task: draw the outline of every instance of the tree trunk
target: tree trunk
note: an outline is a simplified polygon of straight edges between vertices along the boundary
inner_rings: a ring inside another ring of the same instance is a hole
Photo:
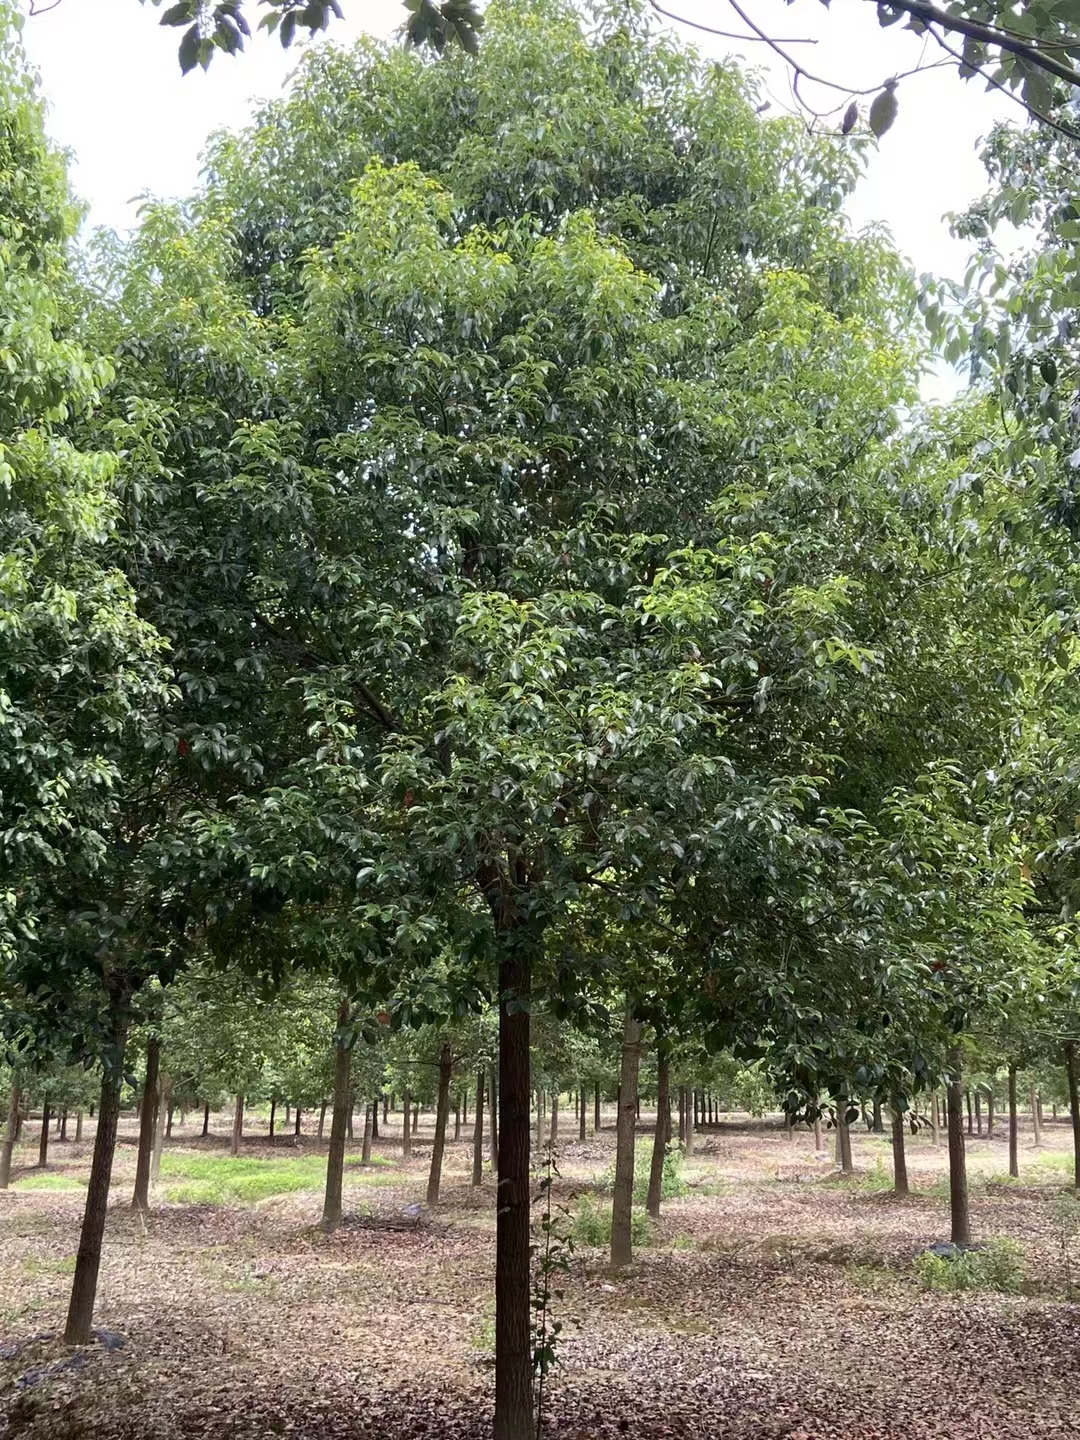
[[[974,1105],[976,1125],[976,1132],[978,1137],[982,1138],[982,1119],[981,1096],[980,1092],[977,1088],[974,1093]]]
[[[694,1145],[694,1121],[693,1094],[691,1090],[686,1089],[686,1114],[684,1140],[685,1155],[692,1156]]]
[[[444,1041],[440,1048],[435,1133],[426,1196],[426,1204],[432,1208],[438,1203],[449,1113],[453,1061],[450,1044]]]
[[[160,1038],[152,1033],[147,1039],[146,1056],[146,1068],[140,1108],[140,1127],[132,1208],[146,1212],[149,1207],[149,1191],[157,1112],[160,1104],[159,1093]]]
[[[477,1072],[473,1140],[472,1165],[472,1185],[476,1187],[482,1184],[483,1156],[483,1128],[485,1085],[485,1075],[484,1066],[479,1066]]]
[[[71,1293],[63,1340],[68,1346],[89,1344],[107,1212],[108,1196],[123,1082],[123,1063],[128,1023],[127,996],[111,996],[110,1032],[103,1070],[93,1155]]]
[[[272,1096],[270,1109],[268,1131],[268,1141],[272,1144],[274,1139],[276,1111],[277,1101],[276,1096]],[[288,1123],[288,1119],[286,1119],[286,1126]]]
[[[205,1103],[204,1108],[202,1131],[202,1137],[208,1137],[211,1112],[211,1108],[209,1103]]]
[[[499,1121],[498,1086],[496,1068],[492,1066],[489,1071],[489,1117],[490,1139],[490,1162],[493,1170],[498,1171],[499,1155]]]
[[[1037,1087],[1032,1083],[1029,1093],[1029,1100],[1033,1121],[1034,1148],[1041,1149],[1042,1135],[1040,1104]]]
[[[685,1146],[686,1134],[686,1106],[685,1087],[679,1085],[677,1094],[678,1102],[678,1138],[680,1145]]]
[[[882,1107],[880,1100],[875,1097],[872,1103],[872,1129],[873,1133],[884,1134],[884,1127]]]
[[[335,1045],[335,1059],[333,1107],[321,1228],[324,1233],[332,1233],[340,1224],[342,1217],[342,1196],[344,1160],[348,1125],[352,1104],[352,1092],[350,1084],[352,1049],[346,1029],[349,1018],[349,1004],[343,999],[338,1009]]]
[[[599,1134],[602,1128],[601,1101],[601,1087],[598,1081],[594,1085],[594,1134]]]
[[[159,1077],[159,1086],[155,1120],[153,1148],[151,1157],[150,1176],[151,1185],[155,1185],[159,1182],[166,1125],[165,1126],[166,1114],[172,1114],[172,1086],[168,1079]]]
[[[9,1187],[15,1143],[18,1135],[21,1100],[21,1091],[13,1071],[10,1076],[11,1090],[9,1100],[7,1120],[3,1145],[0,1151],[0,1190],[5,1190]]]
[[[905,1198],[909,1196],[910,1192],[906,1162],[904,1116],[902,1109],[894,1105],[891,1114],[892,1148],[894,1175],[894,1195]]]
[[[848,1097],[842,1096],[837,1099],[836,1107],[837,1125],[837,1157],[841,1173],[845,1176],[851,1176],[854,1172],[851,1144],[850,1129],[847,1117],[847,1111],[850,1103]]]
[[[612,1267],[617,1269],[629,1264],[632,1259],[631,1230],[634,1182],[636,1106],[641,1049],[642,1025],[628,1005],[624,1023],[613,1200],[610,1259]]]
[[[67,1135],[68,1111],[65,1106],[61,1111],[58,1133],[61,1142],[66,1142]]]
[[[373,1130],[373,1123],[377,1108],[373,1101],[365,1105],[365,1119],[362,1146],[361,1164],[365,1166],[370,1165]]]
[[[418,1135],[420,1105],[419,1101],[415,1101],[413,1109],[412,1126],[412,1133],[414,1137]]]
[[[353,1116],[355,1101],[355,1096],[354,1092],[350,1091],[347,1105],[346,1118],[346,1139],[351,1142],[354,1137],[354,1121]]]
[[[411,1095],[407,1089],[403,1096],[403,1124],[402,1153],[404,1158],[410,1158],[412,1145],[410,1119],[411,1121]]]
[[[166,1117],[165,1138],[171,1139],[173,1134],[173,1130],[175,1107],[171,1099],[171,1092],[166,1108]],[[184,1123],[184,1115],[183,1108],[181,1108],[181,1127]]]
[[[549,1145],[553,1148],[557,1145],[559,1109],[559,1091],[554,1089],[551,1093],[549,1141]]]
[[[815,1117],[813,1125],[815,1153],[820,1153],[822,1145],[822,1136],[820,1115]]]
[[[243,1133],[244,1111],[244,1093],[238,1093],[235,1098],[234,1113],[230,1148],[232,1156],[238,1156]]]
[[[646,1205],[648,1215],[654,1219],[660,1219],[664,1166],[671,1129],[669,1094],[669,1057],[665,1046],[662,1041],[658,1046],[657,1061],[658,1080],[657,1111]]]
[[[948,1058],[950,1072],[946,1094],[946,1101],[949,1148],[951,1239],[955,1245],[971,1245],[971,1236],[963,1120],[964,1091],[962,1072],[962,1047],[958,1044],[951,1047]]]
[[[498,1188],[496,1266],[496,1358],[494,1440],[532,1440],[534,1432],[531,1315],[530,1184],[530,1015],[527,1007],[531,988],[531,964],[523,944],[504,932],[504,953],[499,966],[499,1065]]]
[[[325,1098],[321,1101],[317,1132],[317,1138],[320,1142],[324,1137],[325,1117],[327,1107],[327,1102]]]
[[[297,1105],[294,1118],[294,1137],[302,1137],[302,1111],[301,1106]]]
[[[972,1098],[970,1089],[965,1089],[965,1098],[967,1121],[967,1133],[969,1137],[974,1135],[973,1118]]]
[[[454,1120],[454,1141],[457,1143],[460,1139],[462,1123],[462,1108],[460,1094],[455,1101]]]
[[[987,1126],[986,1130],[987,1138],[991,1138],[993,1134],[994,1121],[995,1117],[994,1096],[992,1091],[988,1091],[986,1099],[987,1103]]]
[[[380,1096],[377,1093],[372,1099],[372,1140],[380,1139],[379,1114]],[[386,1102],[384,1096],[381,1101],[385,1109]]]
[[[938,1094],[935,1090],[932,1096],[931,1115],[931,1128],[932,1144],[935,1149],[939,1146],[939,1140],[940,1118]]]
[[[382,1122],[384,1125],[388,1125],[388,1117],[389,1097],[384,1093],[382,1097]]]
[[[544,1125],[544,1093],[541,1089],[536,1091],[536,1147],[538,1157],[542,1156],[545,1144]]]
[[[578,1111],[577,1115],[578,1127],[578,1136],[579,1142],[585,1142],[587,1138],[587,1113],[586,1098],[584,1088],[580,1087],[578,1093]]]
[[[1065,1053],[1071,1122],[1072,1126],[1074,1157],[1074,1188],[1080,1191],[1080,1087],[1078,1087],[1078,1068],[1075,1042],[1071,1040],[1065,1044]]]
[[[1018,1117],[1017,1094],[1017,1063],[1010,1063],[1008,1069],[1009,1149],[1009,1175],[1014,1178],[1019,1178],[1018,1157]]]
[[[84,1116],[81,1108],[76,1113],[76,1121],[75,1142],[79,1143],[82,1139]]]
[[[38,1168],[46,1168],[48,1163],[49,1127],[51,1116],[50,1104],[47,1095],[43,1097],[42,1110],[42,1121],[39,1139]]]

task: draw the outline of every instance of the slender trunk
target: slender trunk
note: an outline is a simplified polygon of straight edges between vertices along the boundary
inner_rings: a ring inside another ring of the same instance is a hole
[[[977,1088],[974,1093],[974,1104],[976,1124],[976,1133],[980,1139],[982,1136],[982,1119],[981,1094]]]
[[[523,944],[513,945],[515,937],[504,932],[504,951],[499,967],[499,1108],[496,1273],[496,1359],[494,1440],[532,1440],[534,1428],[531,1317],[530,1181],[530,1018],[528,1003],[531,986],[531,964]]]
[[[971,1245],[971,1236],[963,1120],[964,1091],[962,1072],[962,1047],[958,1043],[949,1049],[949,1074],[946,1095],[949,1153],[950,1183],[951,1238],[955,1245]]]
[[[972,1098],[970,1089],[965,1090],[965,1098],[967,1122],[967,1133],[969,1137],[974,1135]]]
[[[854,1174],[849,1121],[848,1123],[847,1112],[850,1102],[847,1096],[840,1096],[837,1101],[836,1109],[837,1121],[837,1156],[841,1172],[845,1177]]]
[[[481,1065],[477,1070],[473,1139],[472,1166],[472,1186],[480,1186],[482,1182],[483,1158],[483,1128],[485,1085],[485,1069]]]
[[[67,1136],[68,1110],[65,1106],[61,1112],[59,1124],[59,1138],[61,1142],[66,1142]]]
[[[150,1169],[150,1184],[155,1185],[159,1182],[165,1130],[165,1115],[172,1112],[171,1085],[166,1078],[159,1083]]]
[[[1074,1187],[1080,1191],[1080,1087],[1078,1087],[1078,1067],[1075,1041],[1069,1040],[1065,1046],[1065,1053],[1071,1122],[1072,1126],[1074,1157]]]
[[[370,1164],[373,1132],[373,1124],[377,1107],[372,1101],[365,1105],[365,1119],[362,1146],[361,1163],[364,1167]]]
[[[903,1111],[895,1103],[891,1113],[892,1148],[894,1175],[894,1192],[897,1196],[907,1198],[910,1194],[906,1160],[904,1118]]]
[[[454,1119],[454,1141],[458,1142],[460,1139],[462,1123],[462,1107],[460,1094],[455,1102]]]
[[[202,1135],[204,1138],[208,1136],[211,1112],[211,1108],[209,1103],[205,1103],[203,1116]]]
[[[634,1179],[636,1107],[641,1048],[642,1025],[628,1004],[624,1024],[619,1104],[617,1123],[617,1140],[611,1235],[610,1261],[613,1268],[621,1268],[632,1261],[632,1214]]]
[[[935,1149],[939,1146],[939,1140],[940,1118],[938,1094],[935,1090],[932,1096],[931,1115],[931,1130],[932,1144]]]
[[[822,1135],[820,1115],[815,1117],[813,1125],[814,1139],[814,1146],[816,1154],[821,1151],[822,1143]]]
[[[552,1090],[551,1095],[549,1141],[550,1146],[554,1148],[557,1143],[559,1110],[559,1090]]]
[[[79,1143],[82,1139],[84,1116],[82,1109],[79,1109],[76,1113],[76,1121],[75,1142]]]
[[[411,1094],[407,1089],[403,1096],[403,1122],[402,1153],[406,1159],[411,1157],[411,1129],[410,1125],[411,1111]]]
[[[384,1093],[382,1097],[382,1122],[384,1125],[388,1125],[388,1117],[389,1097]]]
[[[47,1096],[44,1096],[42,1107],[42,1123],[39,1137],[38,1168],[46,1168],[48,1163],[49,1127],[51,1116],[51,1110]]]
[[[352,1049],[348,1032],[349,1006],[347,1000],[342,1000],[338,1010],[336,1039],[332,1122],[328,1153],[324,1200],[321,1228],[326,1234],[337,1230],[342,1218],[342,1200],[343,1172],[348,1124],[352,1102],[350,1080]]]
[[[599,1134],[602,1128],[601,1119],[601,1087],[598,1081],[594,1085],[594,1134]]]
[[[489,1071],[489,1117],[490,1139],[490,1162],[493,1170],[498,1171],[499,1157],[499,1123],[498,1084],[496,1068],[492,1066]]]
[[[646,1207],[648,1215],[655,1220],[660,1218],[664,1167],[671,1126],[669,1096],[669,1058],[666,1046],[660,1041],[657,1056],[658,1086],[657,1101],[657,1114],[650,1168]]]
[[[160,1038],[152,1033],[147,1039],[146,1064],[140,1111],[140,1127],[132,1208],[145,1211],[149,1208],[149,1191],[156,1120],[159,1103]]]
[[[538,1157],[542,1155],[545,1143],[544,1128],[544,1093],[541,1089],[536,1094],[536,1147]]]
[[[11,1088],[5,1133],[2,1149],[0,1149],[0,1190],[5,1190],[9,1187],[15,1143],[18,1135],[21,1100],[20,1087],[13,1072],[10,1077]]]
[[[991,1138],[993,1134],[994,1121],[995,1117],[994,1097],[993,1092],[988,1091],[986,1099],[987,1101],[987,1126],[986,1130],[987,1138]]]
[[[872,1129],[873,1133],[884,1134],[884,1126],[882,1106],[880,1100],[875,1097],[872,1103]]]
[[[678,1138],[680,1145],[685,1147],[686,1137],[686,1096],[685,1087],[679,1085],[678,1090]]]
[[[243,1132],[244,1112],[244,1093],[238,1093],[235,1098],[234,1114],[231,1138],[231,1153],[234,1157],[239,1154]]]
[[[288,1128],[290,1122],[291,1112],[291,1102],[287,1101],[285,1108],[284,1127]]]
[[[112,995],[109,1044],[103,1070],[92,1162],[63,1342],[69,1345],[89,1344],[107,1212],[108,1196],[123,1081],[123,1064],[128,1022],[127,996]]]
[[[317,1132],[317,1138],[320,1142],[324,1137],[325,1118],[327,1107],[327,1102],[325,1098],[321,1101]]]
[[[432,1208],[438,1203],[449,1113],[453,1060],[449,1042],[443,1042],[440,1049],[435,1131],[426,1196],[426,1204]]]
[[[301,1137],[302,1133],[302,1110],[299,1104],[296,1108],[294,1118],[294,1137]]]
[[[418,1100],[414,1103],[412,1123],[412,1133],[414,1137],[418,1135],[420,1104]]]
[[[377,1093],[372,1099],[372,1140],[380,1139],[379,1114],[380,1096]],[[386,1103],[384,1096],[382,1102],[384,1111]]]
[[[166,1107],[166,1117],[165,1138],[172,1138],[174,1121],[175,1107],[170,1097]],[[181,1108],[181,1127],[184,1123],[184,1112]]]
[[[273,1143],[275,1132],[275,1125],[277,1101],[276,1096],[272,1096],[269,1116],[268,1135],[269,1143]],[[288,1118],[286,1118],[286,1126],[288,1123]]]
[[[585,1092],[583,1087],[578,1090],[578,1111],[577,1115],[578,1125],[578,1136],[579,1142],[585,1142],[587,1138],[587,1112]]]
[[[355,1093],[350,1090],[346,1112],[346,1139],[351,1142],[354,1137],[354,1124],[353,1115],[355,1103]]]
[[[1009,1151],[1009,1175],[1014,1178],[1019,1178],[1018,1157],[1018,1117],[1017,1094],[1017,1066],[1015,1062],[1010,1062],[1008,1069]]]
[[[1041,1148],[1042,1140],[1042,1132],[1040,1102],[1037,1088],[1034,1084],[1030,1086],[1029,1101],[1032,1114],[1033,1124],[1034,1147],[1037,1149]]]

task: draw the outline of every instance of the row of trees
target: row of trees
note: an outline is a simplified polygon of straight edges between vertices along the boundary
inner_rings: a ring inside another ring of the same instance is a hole
[[[68,253],[74,212],[15,45],[4,44],[0,182],[1,373],[0,926],[5,1031],[20,1069],[83,1062],[101,1067],[93,1161],[66,1336],[88,1340],[122,1088],[137,1056],[131,1035],[170,1035],[156,1062],[181,1076],[205,1026],[236,1026],[219,1079],[238,1095],[255,1083],[268,1006],[291,1027],[274,1065],[321,1069],[321,1087],[281,1079],[285,1099],[334,1093],[330,1172],[339,1174],[350,1100],[378,1031],[471,1023],[493,1004],[498,1110],[496,1437],[532,1435],[530,1094],[564,1072],[544,1057],[620,1026],[618,1195],[633,1181],[634,1109],[643,1034],[655,1053],[659,1091],[694,1081],[673,1068],[688,1054],[760,1065],[793,1119],[835,1114],[842,1140],[863,1096],[905,1116],[947,1082],[956,1240],[968,1239],[961,1128],[964,1036],[1018,1067],[1051,1050],[1072,1059],[1076,1024],[1073,453],[1038,415],[1070,408],[1071,329],[1039,361],[1041,409],[1006,415],[991,392],[924,415],[914,393],[925,344],[913,279],[881,236],[852,236],[840,213],[867,141],[813,137],[792,120],[762,118],[749,81],[651,34],[643,13],[618,6],[590,21],[552,1],[491,7],[482,58],[435,61],[373,45],[308,55],[291,94],[210,147],[204,186],[187,205],[149,205],[130,244],[104,238],[77,268]],[[319,1006],[276,1004],[293,987],[321,989]],[[629,1255],[629,1220],[613,1227],[613,1258]]]

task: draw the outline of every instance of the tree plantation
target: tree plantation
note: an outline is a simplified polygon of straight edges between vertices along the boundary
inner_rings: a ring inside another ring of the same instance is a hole
[[[843,208],[884,127],[772,115],[753,76],[703,58],[658,28],[650,7],[491,0],[478,46],[472,7],[416,10],[413,45],[312,46],[283,97],[209,144],[201,186],[185,202],[146,202],[132,235],[75,238],[79,215],[19,45],[20,17],[0,6],[0,1022],[0,1434],[43,1440],[228,1437],[715,1437],[864,1440],[1075,1435],[1080,1247],[1080,536],[1075,266],[1077,105],[1069,82],[994,34],[978,41],[1038,115],[987,140],[987,195],[954,223],[975,252],[967,289],[915,277],[881,232],[855,232]],[[937,345],[973,377],[960,399],[928,406],[918,388]],[[274,23],[319,28],[328,7],[283,5]],[[1065,66],[1068,44],[1021,27],[1037,55]],[[197,5],[165,14],[221,49]],[[1027,226],[1006,265],[994,237],[1007,220]]]

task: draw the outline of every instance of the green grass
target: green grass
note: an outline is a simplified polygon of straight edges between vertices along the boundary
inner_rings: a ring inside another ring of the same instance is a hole
[[[1006,1239],[996,1239],[980,1249],[963,1252],[953,1259],[925,1253],[916,1257],[913,1263],[918,1281],[926,1289],[954,1293],[973,1290],[992,1290],[1012,1294],[1019,1294],[1024,1284],[1023,1250],[1016,1242]]]
[[[25,1273],[30,1276],[47,1275],[72,1275],[75,1270],[76,1260],[74,1256],[69,1256],[57,1258],[45,1258],[33,1256],[28,1256],[22,1260],[22,1267]]]
[[[170,1202],[182,1204],[251,1204],[276,1196],[301,1191],[320,1191],[325,1183],[326,1157],[321,1155],[295,1156],[268,1159],[166,1152],[161,1163],[165,1197]],[[346,1162],[351,1181],[376,1185],[394,1185],[399,1175],[387,1157],[372,1157],[371,1168],[360,1169],[360,1157],[347,1156]]]
[[[601,1248],[609,1246],[611,1241],[612,1215],[611,1205],[604,1203],[599,1204],[587,1195],[582,1197],[573,1218],[573,1238],[576,1244],[588,1247]],[[642,1209],[634,1209],[631,1213],[631,1241],[636,1248],[650,1244],[651,1226],[648,1217]]]
[[[22,1176],[13,1185],[20,1190],[61,1192],[85,1189],[88,1181],[61,1174],[40,1173]]]

